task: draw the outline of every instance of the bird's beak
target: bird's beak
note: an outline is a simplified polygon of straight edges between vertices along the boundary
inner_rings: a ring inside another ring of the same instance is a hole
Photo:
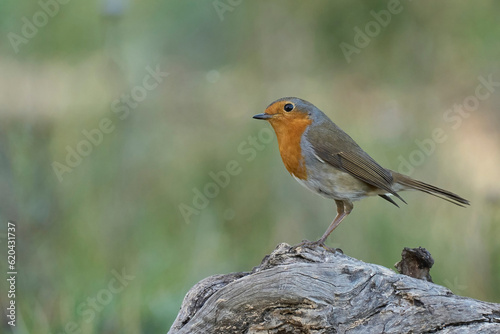
[[[254,119],[267,120],[273,117],[274,116],[269,114],[263,113],[259,113],[261,114],[257,114],[253,116]]]

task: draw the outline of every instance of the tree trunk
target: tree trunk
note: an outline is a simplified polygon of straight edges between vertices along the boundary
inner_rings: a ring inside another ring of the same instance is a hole
[[[489,303],[455,295],[448,289],[425,280],[398,274],[384,267],[363,262],[345,255],[339,251],[333,252],[320,247],[292,246],[280,244],[272,253],[264,258],[261,264],[250,272],[235,273],[211,276],[199,282],[187,293],[179,313],[169,332],[170,334],[191,333],[316,333],[398,333],[457,333],[500,333],[500,304]],[[428,275],[419,273],[424,278]]]

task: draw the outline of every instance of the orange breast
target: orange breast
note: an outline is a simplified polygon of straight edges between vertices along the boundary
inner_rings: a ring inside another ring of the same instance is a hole
[[[280,152],[284,165],[289,172],[296,177],[303,180],[307,179],[307,173],[303,156],[300,144],[301,138],[308,125],[313,121],[308,118],[296,118],[284,120],[278,119],[275,121],[270,121],[276,133]]]

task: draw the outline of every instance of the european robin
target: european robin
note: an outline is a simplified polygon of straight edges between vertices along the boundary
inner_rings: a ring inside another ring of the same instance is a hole
[[[393,204],[399,207],[390,196],[394,196],[406,204],[398,192],[405,190],[418,190],[446,200],[460,206],[469,205],[469,201],[451,192],[417,180],[391,170],[382,167],[361,148],[354,140],[334,123],[320,110],[311,103],[296,97],[286,97],[277,100],[270,104],[263,113],[252,116],[256,119],[266,120],[271,124],[277,136],[279,149],[284,165],[291,175],[302,185],[320,195],[334,200],[337,207],[337,215],[331,224],[320,239],[313,243],[324,246],[325,241],[330,234],[353,209],[353,202],[369,196],[379,196]]]

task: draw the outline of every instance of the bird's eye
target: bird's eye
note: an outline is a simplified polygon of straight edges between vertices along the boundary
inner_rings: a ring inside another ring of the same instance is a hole
[[[285,104],[284,106],[284,110],[287,112],[289,112],[293,110],[294,108],[293,104],[287,103],[289,104]]]

